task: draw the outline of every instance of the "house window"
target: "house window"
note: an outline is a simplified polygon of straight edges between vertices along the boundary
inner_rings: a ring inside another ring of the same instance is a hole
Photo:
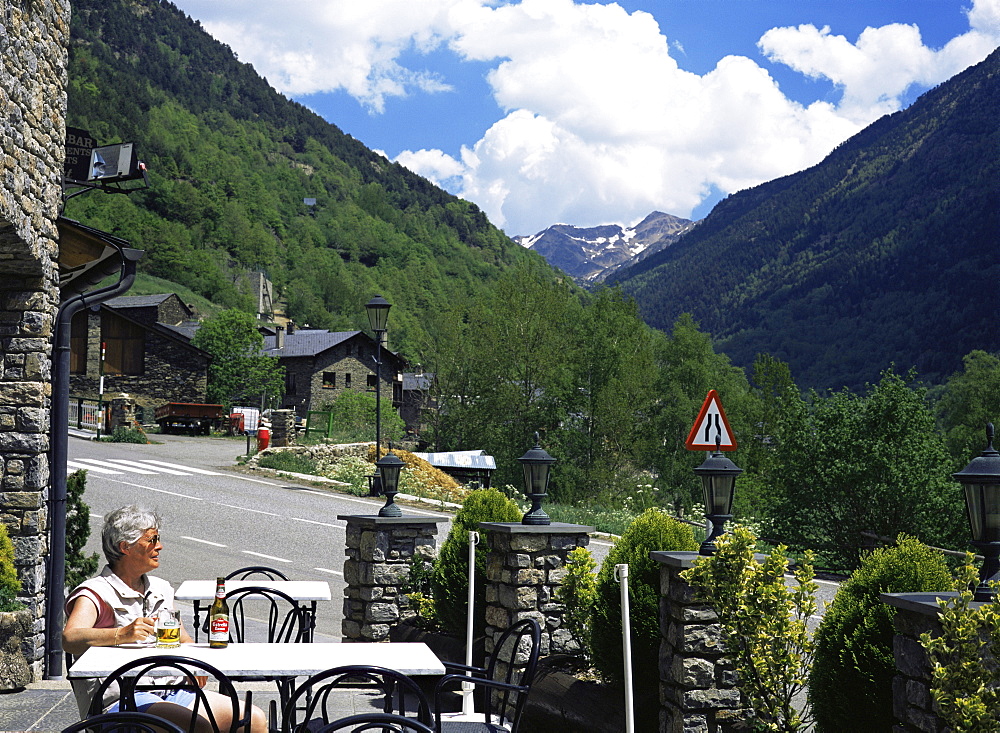
[[[373,374],[369,374],[367,377],[367,385],[370,390],[375,390],[377,386],[377,375]]]
[[[402,382],[393,382],[393,401],[397,403],[401,403],[403,398]]]
[[[351,388],[351,374],[349,373],[345,373],[344,376],[344,384],[345,388]]]
[[[86,309],[75,314],[71,323],[70,352],[70,373],[85,375],[87,370],[88,328],[89,314]]]
[[[286,370],[285,375],[285,391],[286,395],[296,395],[296,383],[295,374],[290,372]]]
[[[323,389],[332,389],[336,388],[336,372],[323,372],[323,381],[322,385]]]
[[[144,373],[145,329],[140,325],[124,319],[106,311],[102,311],[101,339],[105,346],[104,373],[114,375],[140,375]]]

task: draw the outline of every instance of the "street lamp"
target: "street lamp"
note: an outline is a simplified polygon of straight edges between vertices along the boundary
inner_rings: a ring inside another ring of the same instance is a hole
[[[518,459],[522,466],[524,474],[525,492],[532,504],[530,509],[522,518],[522,525],[549,525],[551,520],[541,507],[541,503],[547,493],[551,467],[557,460],[540,447],[539,433],[535,432],[535,446]]]
[[[394,498],[398,491],[398,483],[401,469],[406,465],[394,454],[388,453],[375,463],[380,475],[383,493],[386,497],[386,503],[379,511],[378,517],[402,517],[401,509],[394,502]]]
[[[736,479],[743,471],[724,455],[719,448],[720,442],[717,438],[717,447],[694,472],[701,478],[702,483],[706,516],[712,523],[712,531],[700,547],[699,554],[706,556],[714,555],[716,549],[715,540],[724,533],[725,522],[732,518],[731,511]]]
[[[986,426],[987,448],[960,471],[952,474],[952,478],[961,483],[964,489],[966,506],[972,535],[972,544],[985,558],[980,572],[980,582],[975,592],[974,601],[993,601],[996,593],[991,586],[992,582],[1000,581],[1000,453],[993,448],[994,426],[990,423]]]
[[[365,305],[371,330],[375,333],[377,342],[376,371],[376,460],[380,457],[381,441],[381,428],[380,421],[381,415],[380,406],[381,384],[381,345],[385,333],[388,314],[391,305],[380,295],[376,295]]]

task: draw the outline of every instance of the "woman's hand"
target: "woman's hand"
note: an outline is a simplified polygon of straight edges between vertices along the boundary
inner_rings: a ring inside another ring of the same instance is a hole
[[[121,627],[117,634],[117,644],[130,643],[140,643],[147,642],[155,638],[155,619],[147,617],[138,617],[126,626]]]

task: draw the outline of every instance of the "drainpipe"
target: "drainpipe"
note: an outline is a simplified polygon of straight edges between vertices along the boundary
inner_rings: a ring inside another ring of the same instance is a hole
[[[55,326],[52,371],[53,390],[50,417],[50,460],[51,492],[49,504],[50,542],[50,556],[46,581],[46,636],[45,641],[46,663],[46,680],[62,680],[63,654],[61,644],[61,635],[64,599],[66,531],[66,519],[70,351],[71,323],[74,315],[87,307],[105,302],[128,291],[134,281],[137,263],[145,253],[141,250],[121,247],[122,265],[120,278],[117,283],[94,291],[75,295],[60,305]]]

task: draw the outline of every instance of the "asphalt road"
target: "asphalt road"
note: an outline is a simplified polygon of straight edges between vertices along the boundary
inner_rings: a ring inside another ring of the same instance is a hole
[[[91,537],[86,550],[100,553],[99,535],[104,515],[122,505],[134,503],[157,510],[162,516],[161,539],[164,545],[158,575],[176,586],[185,579],[211,579],[247,565],[269,565],[297,580],[324,580],[330,583],[333,602],[319,602],[316,641],[337,641],[340,637],[344,583],[345,522],[337,519],[340,514],[375,514],[383,502],[354,497],[264,476],[248,476],[233,470],[236,457],[245,452],[245,442],[235,439],[177,436],[156,436],[157,444],[141,445],[70,440],[69,471],[85,466],[89,467],[85,501],[91,508]],[[407,513],[446,516],[436,512],[406,507]],[[190,604],[180,603],[190,631]],[[442,542],[451,522],[438,525]]]

